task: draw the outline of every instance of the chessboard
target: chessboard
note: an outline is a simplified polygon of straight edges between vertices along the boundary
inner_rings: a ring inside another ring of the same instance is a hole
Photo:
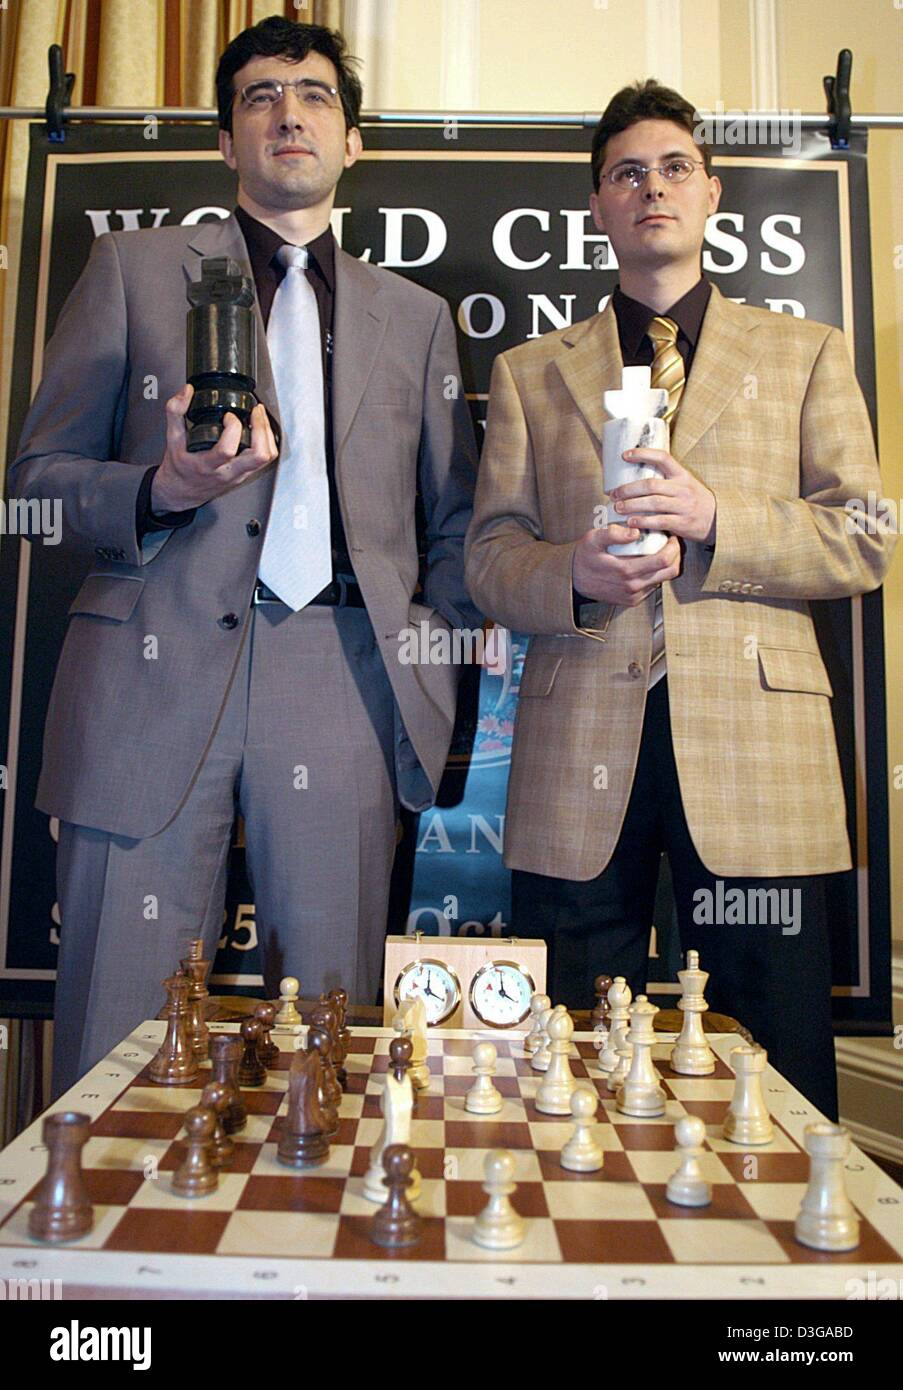
[[[718,1061],[713,1076],[677,1076],[666,1063],[674,1036],[661,1035],[652,1053],[668,1099],[664,1117],[639,1119],[621,1115],[597,1065],[591,1033],[574,1033],[570,1059],[575,1078],[599,1092],[597,1135],[605,1153],[603,1170],[584,1174],[566,1171],[557,1160],[573,1124],[537,1111],[533,1098],[540,1082],[518,1035],[493,1034],[499,1059],[494,1080],[504,1099],[502,1112],[485,1117],[465,1111],[474,1047],[487,1033],[434,1030],[429,1035],[430,1087],[419,1094],[410,1141],[423,1182],[417,1209],[424,1218],[422,1240],[412,1248],[391,1252],[371,1242],[368,1228],[376,1206],[360,1193],[371,1149],[381,1128],[380,1095],[389,1063],[390,1028],[352,1028],[338,1131],[325,1164],[301,1171],[279,1164],[276,1154],[292,1052],[303,1035],[275,1028],[280,1056],[259,1088],[242,1088],[249,1119],[215,1193],[188,1199],[171,1190],[171,1179],[185,1152],[182,1118],[199,1100],[209,1063],[198,1086],[162,1086],[151,1083],[146,1068],[163,1038],[165,1024],[153,1020],[140,1026],[50,1109],[81,1111],[92,1119],[82,1164],[96,1219],[91,1233],[65,1245],[45,1245],[28,1235],[30,1201],[45,1169],[40,1118],[0,1154],[0,1278],[61,1280],[62,1297],[221,1298],[583,1298],[843,1299],[856,1296],[857,1281],[903,1277],[903,1190],[854,1146],[845,1165],[846,1189],[861,1218],[861,1244],[846,1255],[817,1252],[796,1242],[793,1225],[808,1181],[809,1159],[803,1149],[805,1125],[823,1117],[772,1068],[765,1071],[764,1093],[776,1127],[771,1143],[747,1151],[720,1136],[734,1086],[729,1060],[737,1036],[707,1034]],[[485,1204],[483,1161],[491,1148],[509,1149],[515,1160],[515,1206],[528,1225],[520,1247],[503,1253],[483,1249],[472,1240],[474,1218]],[[674,1121],[689,1112],[706,1122],[703,1174],[714,1185],[711,1205],[696,1208],[674,1206],[664,1192],[675,1166]],[[235,1032],[235,1024],[213,1024],[211,1032]]]

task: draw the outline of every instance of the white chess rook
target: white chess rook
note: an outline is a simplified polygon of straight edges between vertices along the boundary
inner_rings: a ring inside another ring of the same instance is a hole
[[[849,1132],[841,1127],[825,1121],[806,1126],[804,1144],[810,1159],[810,1174],[809,1181],[795,1225],[795,1237],[800,1243],[817,1250],[839,1252],[852,1250],[859,1244],[860,1220],[846,1193],[843,1170],[850,1148]]]
[[[672,1050],[670,1061],[671,1069],[679,1074],[692,1076],[709,1075],[715,1070],[715,1056],[706,1039],[702,1022],[702,1015],[709,1007],[703,995],[709,974],[699,968],[699,957],[697,951],[689,950],[687,954],[687,966],[677,974],[682,987],[682,996],[677,1006],[683,1013],[682,1031]]]
[[[735,1085],[730,1107],[723,1124],[723,1136],[729,1140],[740,1145],[761,1145],[769,1143],[773,1137],[773,1127],[762,1089],[762,1080],[767,1061],[767,1052],[757,1045],[746,1045],[731,1049],[730,1060],[735,1072]]]

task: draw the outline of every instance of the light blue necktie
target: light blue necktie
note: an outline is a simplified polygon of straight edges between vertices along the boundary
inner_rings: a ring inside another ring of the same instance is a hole
[[[296,612],[301,609],[332,580],[329,492],[326,467],[324,398],[320,321],[315,293],[305,273],[308,262],[307,248],[284,245],[277,254],[286,271],[274,297],[267,328],[267,339],[281,420],[282,441],[271,509],[259,567],[259,578]]]

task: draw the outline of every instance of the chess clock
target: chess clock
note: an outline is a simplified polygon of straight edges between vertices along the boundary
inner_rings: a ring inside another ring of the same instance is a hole
[[[469,992],[469,1002],[474,1014],[486,1026],[498,1029],[519,1026],[529,1017],[531,996],[536,991],[532,976],[516,962],[508,960],[492,960],[478,970],[472,979]]]
[[[419,931],[410,936],[389,936],[386,941],[384,981],[384,1026],[390,1026],[400,1002],[411,997],[421,997],[425,1001],[429,1027],[502,1031],[507,1029],[524,1031],[528,1025],[531,995],[545,990],[546,970],[546,943],[540,940],[467,936],[445,937],[426,935]]]
[[[407,999],[419,996],[424,1000],[428,1025],[439,1026],[447,1022],[460,1004],[461,994],[460,982],[455,972],[440,960],[429,958],[420,958],[412,961],[399,972],[394,985],[394,999],[396,1007]]]

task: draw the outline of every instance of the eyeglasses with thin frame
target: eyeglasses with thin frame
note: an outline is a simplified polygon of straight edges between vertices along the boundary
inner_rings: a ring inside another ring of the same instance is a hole
[[[292,88],[297,99],[306,110],[313,113],[338,109],[341,104],[338,89],[323,82],[312,78],[302,78],[287,82],[271,79],[258,79],[247,84],[240,89],[238,94],[244,106],[252,110],[269,110],[282,99],[286,88]]]
[[[701,160],[695,161],[688,158],[675,158],[660,166],[645,166],[638,163],[625,163],[617,166],[604,176],[614,187],[623,191],[636,190],[642,187],[649,173],[654,171],[660,174],[664,180],[670,183],[680,183],[686,180],[696,169],[705,163]]]

